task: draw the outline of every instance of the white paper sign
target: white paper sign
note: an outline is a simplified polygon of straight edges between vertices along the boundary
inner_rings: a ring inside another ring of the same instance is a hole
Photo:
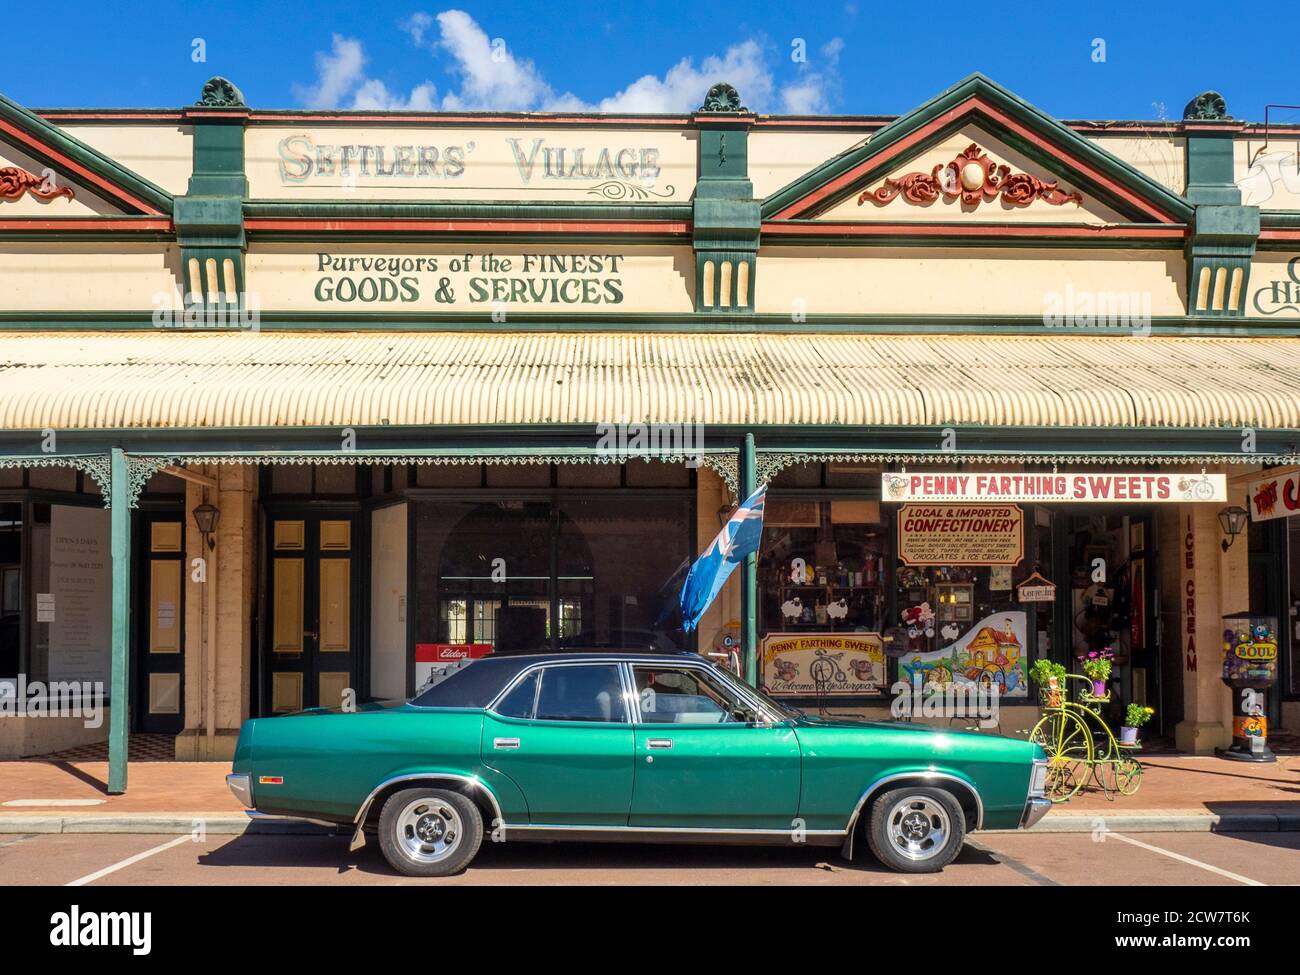
[[[55,599],[53,593],[36,593],[37,609],[37,623],[49,623],[55,621]]]

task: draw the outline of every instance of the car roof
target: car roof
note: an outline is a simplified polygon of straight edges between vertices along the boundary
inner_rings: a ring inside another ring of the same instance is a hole
[[[415,707],[485,708],[523,671],[538,664],[560,663],[603,662],[613,660],[626,660],[644,663],[678,663],[689,662],[709,664],[707,659],[691,651],[661,652],[611,649],[563,652],[494,653],[476,660],[450,675],[412,700]]]

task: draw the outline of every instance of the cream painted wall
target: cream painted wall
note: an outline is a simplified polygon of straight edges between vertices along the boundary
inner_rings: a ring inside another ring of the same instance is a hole
[[[1186,139],[1180,136],[1120,136],[1102,135],[1087,137],[1093,142],[1163,186],[1180,195],[1184,193],[1186,184]]]
[[[749,172],[756,198],[761,199],[771,195],[827,161],[847,151],[864,141],[869,133],[865,130],[840,130],[831,132],[777,131],[751,128],[747,143]]]
[[[29,311],[152,311],[157,307],[179,307],[179,249],[165,244],[139,244],[0,242],[0,310]]]
[[[1054,306],[1050,303],[1083,293],[1135,298],[1154,315],[1184,315],[1185,260],[1181,251],[955,248],[766,247],[759,253],[755,292],[757,312],[784,314],[873,313],[986,315],[1009,314],[1041,316]]]
[[[1300,210],[1300,135],[1290,131],[1284,137],[1274,136],[1267,142],[1262,138],[1241,137],[1234,142],[1234,174],[1238,186],[1242,191],[1242,203],[1266,210]]]
[[[370,640],[371,669],[370,688],[372,696],[382,699],[402,698],[407,696],[407,627],[406,620],[408,540],[407,530],[408,504],[403,503],[374,509],[371,517]]]
[[[68,124],[59,126],[69,134],[111,158],[119,164],[174,195],[185,194],[192,170],[193,152],[193,128],[188,125],[118,125]]]

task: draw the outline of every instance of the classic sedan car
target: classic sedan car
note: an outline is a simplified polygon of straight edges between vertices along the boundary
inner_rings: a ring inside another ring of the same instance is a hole
[[[1045,753],[1032,742],[899,723],[813,717],[775,702],[697,654],[612,652],[488,656],[463,669],[405,704],[343,713],[323,710],[247,721],[241,731],[228,786],[253,814],[290,817],[352,828],[354,850],[373,833],[392,867],[409,876],[448,876],[468,866],[484,841],[591,839],[838,846],[849,860],[863,839],[880,862],[904,872],[938,871],[957,855],[969,830],[1031,827],[1047,810]]]

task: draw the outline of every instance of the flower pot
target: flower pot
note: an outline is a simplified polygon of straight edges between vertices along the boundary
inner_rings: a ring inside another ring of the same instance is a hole
[[[1107,693],[1107,684],[1106,680],[1098,680],[1094,679],[1092,683],[1092,690],[1093,696],[1098,698],[1105,697]]]
[[[1124,745],[1132,745],[1137,744],[1138,728],[1125,725],[1120,728],[1121,733],[1120,738],[1120,743]]]

